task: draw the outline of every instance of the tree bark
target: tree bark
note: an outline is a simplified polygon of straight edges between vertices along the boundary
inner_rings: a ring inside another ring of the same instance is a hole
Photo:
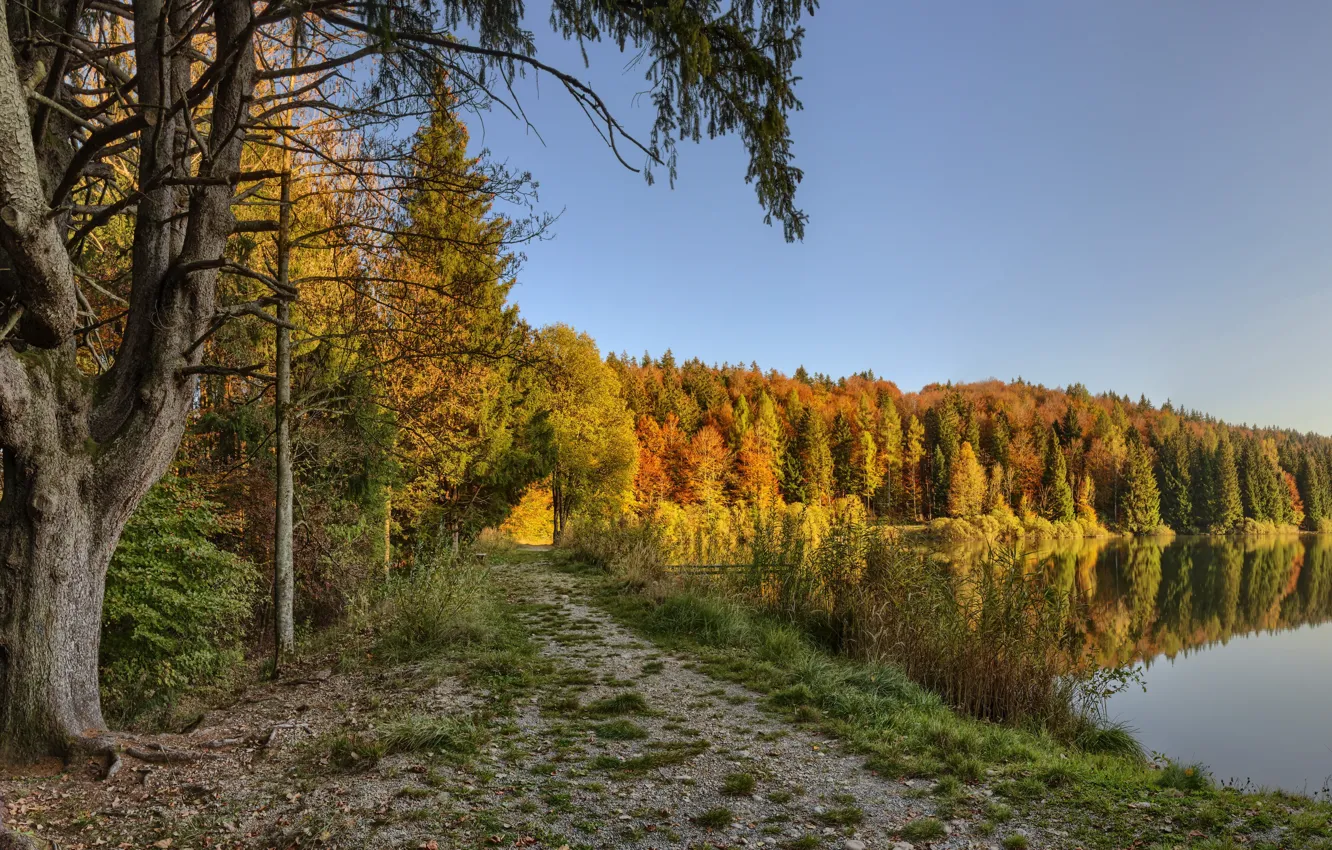
[[[276,427],[276,509],[274,555],[274,631],[275,637],[274,676],[282,663],[294,648],[293,480],[290,429],[291,354],[289,302],[285,298],[277,304],[276,357],[275,423]],[[289,285],[290,223],[290,173],[284,172],[282,178],[277,253],[278,281],[285,288]]]
[[[4,443],[4,487],[0,509],[0,756],[21,759],[53,752],[65,754],[104,732],[98,685],[98,648],[105,572],[128,511],[105,498],[120,489],[103,487],[87,444],[87,418],[81,377],[73,370],[72,353],[68,349],[28,356],[27,386],[21,437]]]

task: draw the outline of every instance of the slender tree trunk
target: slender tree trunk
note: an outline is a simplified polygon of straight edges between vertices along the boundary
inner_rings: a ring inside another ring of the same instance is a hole
[[[274,592],[275,676],[286,658],[294,649],[293,485],[290,434],[290,371],[291,367],[290,302],[284,298],[277,303],[276,358],[276,511],[274,557]],[[284,289],[289,286],[290,222],[290,172],[285,170],[281,179],[281,202],[277,243],[278,281]]]
[[[392,556],[391,532],[392,526],[392,499],[393,495],[392,486],[387,486],[384,508],[384,519],[383,538],[384,552],[383,565],[386,577],[391,570]]]

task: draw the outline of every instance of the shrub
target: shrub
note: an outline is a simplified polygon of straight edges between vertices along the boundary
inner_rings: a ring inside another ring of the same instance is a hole
[[[127,524],[107,572],[100,655],[103,702],[106,713],[116,723],[125,724],[168,709],[186,688],[215,681],[242,658],[241,639],[252,610],[258,574],[254,565],[218,547],[212,540],[229,529],[218,513],[220,506],[204,498],[199,489],[183,479],[168,476],[149,491]]]

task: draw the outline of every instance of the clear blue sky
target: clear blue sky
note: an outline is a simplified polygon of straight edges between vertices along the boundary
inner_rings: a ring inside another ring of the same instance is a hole
[[[799,93],[806,108],[793,119],[798,163],[806,172],[799,199],[811,218],[805,242],[786,245],[779,229],[767,227],[744,173],[745,154],[735,138],[681,146],[680,179],[674,192],[621,169],[562,90],[549,79],[522,88],[525,106],[545,145],[500,111],[472,120],[473,141],[539,179],[541,207],[563,213],[554,240],[531,247],[515,298],[534,325],[562,321],[589,332],[608,350],[748,363],[790,372],[800,365],[837,376],[870,368],[909,391],[931,381],[1021,377],[1054,386],[1074,382],[1205,410],[1227,419],[1332,432],[1332,286],[1332,2],[1147,2],[880,3],[827,0],[807,27]],[[632,129],[647,130],[651,111],[632,99],[646,84],[615,50],[595,50],[585,71],[574,48],[551,36],[540,39],[541,58],[591,80]],[[545,9],[536,9],[531,26],[546,33]]]

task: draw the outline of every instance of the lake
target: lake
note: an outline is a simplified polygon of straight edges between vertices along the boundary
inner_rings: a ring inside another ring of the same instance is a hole
[[[1077,540],[1048,546],[1035,553],[1085,606],[1077,624],[1088,652],[1100,666],[1136,665],[1146,688],[1133,686],[1109,699],[1108,716],[1131,727],[1145,748],[1178,761],[1205,763],[1219,782],[1276,788],[1327,797],[1332,776],[1332,537],[1279,536],[1262,538],[1183,537],[1154,539]],[[952,558],[976,557],[976,550],[948,549]]]

